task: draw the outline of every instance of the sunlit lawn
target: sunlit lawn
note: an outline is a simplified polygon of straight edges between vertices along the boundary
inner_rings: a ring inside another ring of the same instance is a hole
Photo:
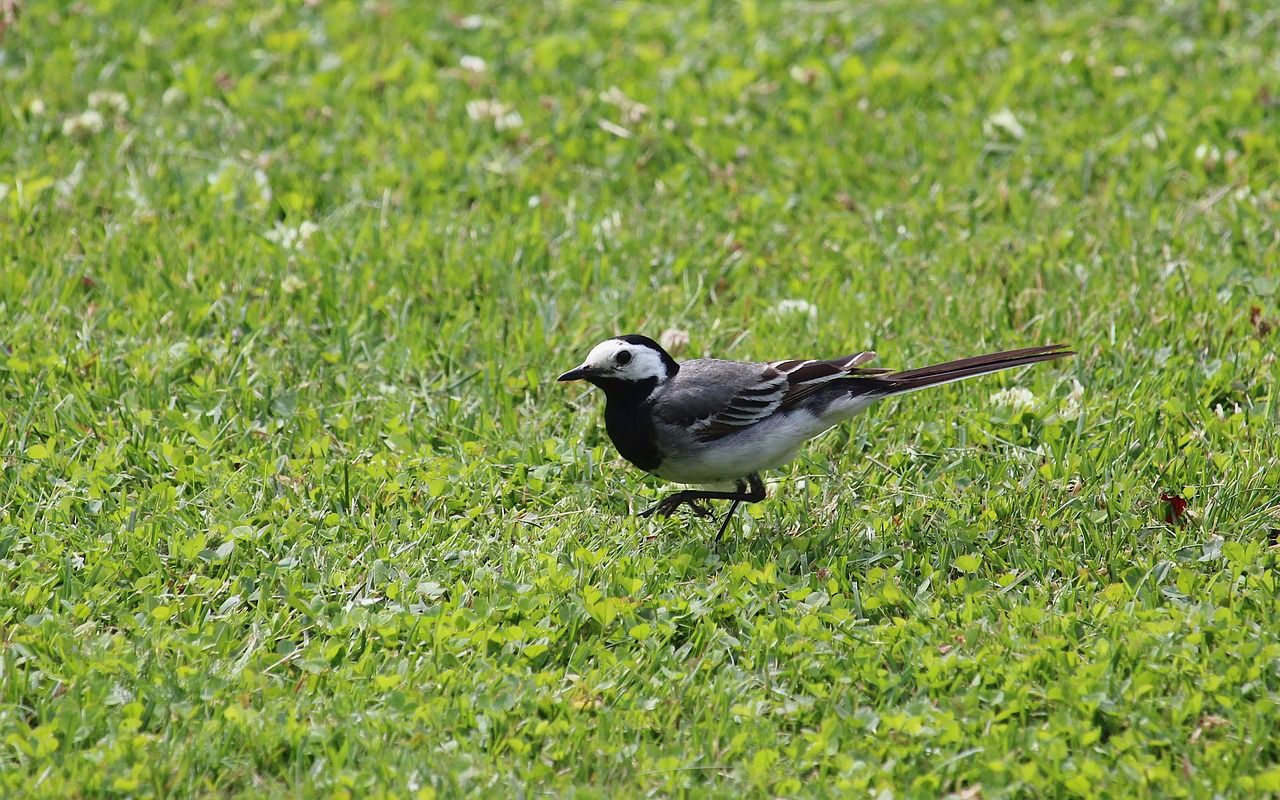
[[[1280,475],[1276,351],[1280,336],[1280,16],[1268,2],[829,2],[155,3],[22,2],[0,45],[0,795],[48,797],[423,796],[1259,797],[1280,787],[1280,600],[1276,565]],[[618,459],[601,428],[599,395],[553,381],[607,335],[685,331],[685,356],[774,359],[878,350],[882,367],[910,367],[1006,347],[1070,341],[1079,356],[890,401],[814,443],[714,550],[712,522],[634,518],[666,488]]]

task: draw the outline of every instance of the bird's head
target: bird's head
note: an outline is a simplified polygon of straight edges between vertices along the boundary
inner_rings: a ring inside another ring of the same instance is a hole
[[[645,336],[633,334],[605,340],[593,348],[581,365],[559,376],[558,381],[585,380],[606,389],[613,387],[623,388],[629,384],[639,385],[648,383],[659,384],[674,376],[679,369],[677,362],[656,342]]]

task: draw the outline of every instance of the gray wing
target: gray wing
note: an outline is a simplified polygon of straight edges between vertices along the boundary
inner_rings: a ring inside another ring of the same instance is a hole
[[[780,411],[795,407],[818,391],[841,379],[882,374],[888,370],[857,368],[875,357],[875,352],[867,351],[835,359],[825,360],[793,360],[765,363],[749,363],[702,359],[683,363],[653,411],[662,420],[688,429],[703,442],[715,440],[757,423]]]
[[[716,359],[697,359],[681,363],[679,371],[667,384],[653,408],[654,415],[663,421],[686,428],[700,430],[712,420],[722,415],[732,414],[744,407],[744,401],[767,396],[775,391],[772,387],[776,375],[769,364],[728,361]]]

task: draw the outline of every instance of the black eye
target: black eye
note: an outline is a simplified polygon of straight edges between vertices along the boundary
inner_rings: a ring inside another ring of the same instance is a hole
[[[622,351],[617,354],[615,361],[618,366],[623,366],[631,362],[633,355],[628,351]]]

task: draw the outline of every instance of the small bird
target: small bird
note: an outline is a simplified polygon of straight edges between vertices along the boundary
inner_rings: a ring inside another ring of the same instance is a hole
[[[640,514],[669,516],[685,504],[701,517],[710,514],[700,501],[721,499],[733,501],[714,541],[718,544],[739,504],[763,501],[767,495],[759,473],[782,466],[796,457],[805,442],[885,398],[988,373],[1073,355],[1063,344],[1003,351],[900,372],[862,367],[877,356],[872,350],[827,360],[788,360],[769,362],[740,362],[716,359],[696,359],[679,363],[653,339],[634,333],[605,340],[593,348],[581,365],[559,376],[558,381],[586,380],[606,392],[605,427],[619,453],[638,468],[671,482],[700,485],[734,484],[734,491],[693,489],[674,492]]]

